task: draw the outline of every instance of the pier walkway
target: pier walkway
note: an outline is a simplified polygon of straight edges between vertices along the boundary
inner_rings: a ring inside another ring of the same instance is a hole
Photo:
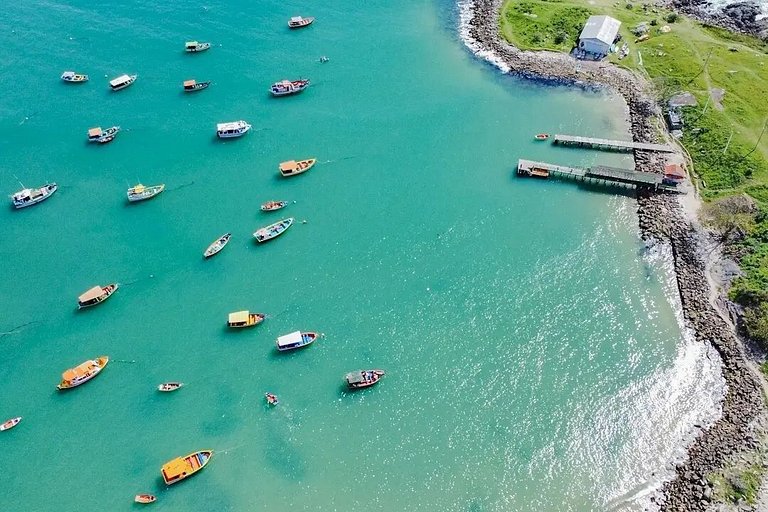
[[[601,149],[619,151],[641,150],[663,152],[674,152],[676,149],[671,146],[659,144],[641,143],[636,142],[596,138],[556,134],[553,140],[553,144],[573,145],[583,147],[589,147],[595,149]]]
[[[595,166],[588,168],[578,168],[522,159],[518,161],[517,173],[520,176],[524,176],[541,178],[558,177],[571,178],[580,181],[627,186],[658,191],[681,193],[674,185],[663,184],[663,175],[605,166]]]

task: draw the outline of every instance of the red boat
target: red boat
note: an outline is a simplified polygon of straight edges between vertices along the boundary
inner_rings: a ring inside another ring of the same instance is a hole
[[[360,370],[346,374],[346,379],[349,389],[356,389],[368,387],[376,384],[385,373],[383,370],[378,370],[375,369],[371,370]]]
[[[157,498],[153,495],[149,494],[138,494],[140,495],[136,495],[134,501],[137,503],[147,504],[155,502]]]
[[[261,210],[266,212],[271,211],[275,211],[283,208],[289,203],[286,201],[269,201],[261,205]]]
[[[549,138],[549,134],[545,133],[542,133],[535,135],[535,139],[538,140],[546,140]]]
[[[269,405],[277,405],[279,402],[277,396],[271,393],[268,392],[264,394]]]

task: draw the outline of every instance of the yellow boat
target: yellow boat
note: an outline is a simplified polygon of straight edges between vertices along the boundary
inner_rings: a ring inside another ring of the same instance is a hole
[[[279,170],[283,177],[288,177],[304,173],[313,167],[317,161],[316,157],[298,161],[293,160],[280,163]]]
[[[76,367],[65,371],[62,375],[62,380],[57,387],[60,390],[68,389],[76,387],[92,379],[102,371],[109,361],[109,356],[101,356],[94,360],[89,360],[82,363]]]
[[[172,460],[163,465],[161,469],[161,473],[165,484],[170,485],[178,482],[194,474],[203,468],[209,462],[213,452],[212,450],[202,450],[188,455],[184,457],[180,457]]]
[[[247,311],[242,311],[230,313],[228,317],[228,326],[234,328],[242,328],[257,325],[265,320],[265,315],[260,313],[251,313]]]

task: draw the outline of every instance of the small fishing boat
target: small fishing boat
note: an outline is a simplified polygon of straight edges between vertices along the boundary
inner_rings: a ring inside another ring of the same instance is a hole
[[[88,290],[78,297],[78,306],[80,309],[97,305],[107,299],[118,289],[119,285],[117,282],[106,286],[96,286]]]
[[[120,131],[120,126],[113,126],[104,130],[99,127],[92,128],[88,130],[88,141],[93,142],[104,143],[113,140],[115,135]]]
[[[34,189],[26,188],[15,193],[11,196],[13,204],[16,209],[24,208],[41,202],[49,198],[52,194],[56,192],[58,187],[56,183],[49,183],[41,187]]]
[[[65,71],[61,76],[61,80],[65,82],[74,83],[83,83],[88,81],[89,79],[88,75],[84,74],[79,74],[73,71]]]
[[[208,247],[203,254],[205,258],[209,258],[220,252],[229,242],[231,237],[231,233],[226,233],[218,239],[208,246]]]
[[[306,332],[296,331],[285,335],[278,337],[276,343],[279,351],[285,351],[304,347],[314,342],[319,336],[319,334],[315,332]]]
[[[137,74],[130,75],[124,74],[114,79],[109,82],[111,90],[116,91],[123,89],[129,86],[135,82],[137,78]]]
[[[288,27],[292,29],[302,28],[308,26],[314,22],[315,18],[311,17],[304,18],[300,16],[291,17],[288,23]]]
[[[299,93],[308,87],[311,82],[307,79],[301,79],[292,81],[288,80],[283,80],[275,83],[271,86],[270,91],[274,96],[285,96]]]
[[[242,328],[254,326],[263,322],[265,318],[265,315],[260,313],[251,313],[246,310],[245,311],[241,311],[230,313],[228,317],[228,326],[232,328]]]
[[[149,494],[140,494],[135,496],[134,500],[136,503],[145,504],[149,504],[154,502],[157,500],[156,496]]]
[[[220,138],[233,138],[242,136],[251,129],[251,125],[242,120],[233,122],[221,123],[217,124],[217,136]]]
[[[287,206],[288,202],[286,201],[268,201],[261,205],[261,210],[267,212],[279,210]]]
[[[296,161],[294,160],[283,162],[279,164],[279,171],[283,177],[289,177],[303,173],[311,169],[316,164],[317,160],[316,158],[312,158],[308,159]]]
[[[321,56],[319,59],[319,60],[321,63],[325,63],[329,61],[329,58],[326,56]]]
[[[168,462],[161,467],[161,474],[166,485],[170,485],[178,482],[196,473],[205,467],[212,457],[213,450],[202,450],[188,455],[184,457],[179,457]]]
[[[109,361],[109,356],[102,356],[94,360],[89,360],[82,363],[76,367],[65,371],[62,375],[62,380],[56,388],[60,390],[70,389],[81,385],[98,375],[105,367]]]
[[[546,140],[549,138],[549,134],[545,133],[542,133],[535,135],[535,139],[538,140]]]
[[[271,393],[268,392],[264,394],[268,404],[273,406],[278,404],[279,402],[277,396]]]
[[[194,80],[187,80],[183,82],[183,90],[186,92],[192,92],[202,90],[208,87],[211,83],[210,81],[198,82]]]
[[[127,190],[127,197],[129,202],[136,202],[146,200],[154,197],[164,191],[165,185],[163,184],[149,186],[145,186],[142,184],[137,184],[136,186],[132,187]]]
[[[348,373],[346,379],[349,389],[356,389],[368,387],[376,384],[385,373],[383,370],[372,369],[374,370],[360,370]]]
[[[211,48],[211,44],[208,42],[189,41],[185,43],[185,51],[192,53],[205,51]]]
[[[170,392],[175,391],[181,388],[184,384],[180,382],[169,382],[160,384],[157,388],[159,392]]]
[[[1,425],[0,426],[0,431],[5,431],[10,429],[16,426],[22,419],[22,417],[17,417],[8,420]]]
[[[294,222],[294,218],[287,218],[265,227],[257,230],[253,235],[259,243],[270,240],[284,233]]]

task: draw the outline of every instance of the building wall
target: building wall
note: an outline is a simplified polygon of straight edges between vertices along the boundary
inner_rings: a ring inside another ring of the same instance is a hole
[[[585,39],[579,41],[578,48],[587,52],[595,54],[603,55],[607,55],[609,51],[610,46],[603,42],[597,39]]]

